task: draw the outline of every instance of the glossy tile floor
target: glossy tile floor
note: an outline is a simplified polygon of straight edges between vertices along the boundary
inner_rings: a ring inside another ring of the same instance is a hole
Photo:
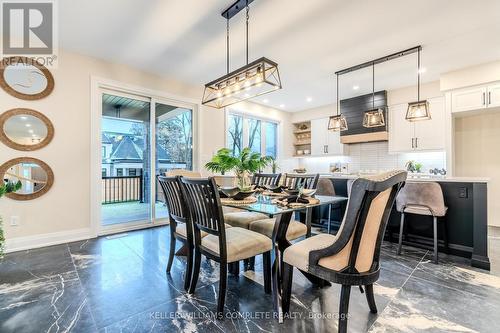
[[[132,232],[117,238],[101,238],[9,254],[0,263],[0,332],[267,332],[336,332],[337,321],[333,319],[338,311],[339,287],[335,285],[321,289],[313,287],[297,271],[294,277],[292,308],[293,318],[280,325],[276,320],[269,318],[272,308],[271,296],[264,294],[262,283],[262,265],[258,259],[255,270],[229,277],[225,320],[216,322],[211,315],[216,308],[218,272],[216,263],[203,260],[200,282],[194,295],[187,295],[182,289],[185,266],[184,258],[175,259],[171,275],[165,275],[169,234],[168,226]],[[430,262],[431,254],[424,250],[406,247],[403,256],[395,256],[395,246],[385,244],[382,251],[382,273],[375,289],[379,315],[369,314],[365,298],[355,287],[351,294],[349,332],[500,332],[500,324],[496,319],[500,311],[500,278],[483,271],[470,268],[466,260],[441,255],[439,266]],[[500,253],[500,240],[492,237],[490,245],[496,248],[489,253]]]

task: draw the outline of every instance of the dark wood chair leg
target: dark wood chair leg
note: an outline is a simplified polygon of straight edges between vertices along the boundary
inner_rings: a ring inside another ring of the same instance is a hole
[[[349,302],[351,287],[350,285],[342,285],[341,289],[340,302],[339,315],[338,328],[338,332],[341,333],[347,333],[348,316]]]
[[[243,271],[247,271],[249,266],[249,259],[244,259],[243,262]]]
[[[265,293],[270,294],[271,292],[271,252],[269,251],[264,253],[263,254],[263,265],[264,283],[264,287]]]
[[[192,272],[193,268],[192,269],[193,263],[193,246],[191,245],[187,245],[187,258],[186,256],[187,263],[187,267],[185,275],[184,288],[184,290],[188,291],[191,283]]]
[[[252,258],[249,258],[248,270],[253,270],[251,271],[255,270],[255,257],[250,257]]]
[[[233,262],[229,264],[229,269],[230,273],[234,275],[235,276],[239,276],[240,269],[240,265],[238,260],[237,262]]]
[[[195,247],[194,254],[194,260],[193,269],[190,286],[188,291],[191,295],[195,291],[199,275],[201,260],[201,253],[198,248],[197,250]]]
[[[283,314],[288,314],[290,310],[290,305],[291,293],[293,273],[293,266],[286,263],[284,263],[282,267],[283,267],[283,279],[282,284],[283,282],[282,299],[282,308]]]
[[[226,294],[227,278],[227,264],[225,261],[221,261],[220,264],[219,290],[217,306],[217,317],[222,320],[223,316],[224,306]]]
[[[176,240],[173,232],[171,231],[170,243],[169,256],[166,270],[167,274],[170,273],[173,262],[175,251]]]
[[[366,297],[370,310],[371,313],[377,313],[377,309],[374,296],[373,285],[371,284],[365,286],[366,296]]]

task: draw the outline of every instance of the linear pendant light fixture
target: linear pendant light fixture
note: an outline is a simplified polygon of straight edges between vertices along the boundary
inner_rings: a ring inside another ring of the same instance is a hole
[[[385,126],[384,110],[380,108],[375,108],[375,65],[373,62],[372,69],[372,110],[366,111],[364,114],[363,123],[363,127],[367,128],[371,128]]]
[[[249,4],[254,0],[238,0],[221,14],[227,20],[226,55],[227,74],[206,84],[202,101],[202,104],[219,109],[282,88],[278,67],[277,63],[266,58],[262,57],[250,63],[249,62],[248,34],[249,20]],[[229,20],[244,8],[246,8],[246,65],[229,73]]]
[[[337,100],[336,115],[334,116],[330,116],[328,126],[328,130],[337,131],[343,131],[348,130],[347,122],[345,116],[340,113],[339,92],[339,76],[340,75],[336,74],[336,96]]]
[[[421,47],[419,47],[417,55],[417,101],[409,103],[406,115],[406,120],[411,122],[423,120],[430,120],[431,116],[429,108],[429,104],[427,100],[420,100],[420,55]]]

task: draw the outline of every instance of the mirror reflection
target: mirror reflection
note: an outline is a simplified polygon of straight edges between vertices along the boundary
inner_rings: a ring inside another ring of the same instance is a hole
[[[46,124],[40,119],[32,115],[24,114],[20,114],[9,117],[5,122],[3,130],[8,139],[18,144],[25,145],[34,145],[40,143],[47,137],[48,131]]]
[[[47,87],[48,81],[44,73],[39,69],[33,65],[21,63],[15,63],[6,67],[4,71],[4,80],[11,88],[20,93],[28,95],[34,95],[43,92]]]
[[[5,172],[4,177],[4,181],[10,181],[15,183],[20,181],[22,185],[21,189],[16,192],[16,194],[26,195],[35,193],[43,189],[47,184],[48,180],[48,176],[45,170],[40,166],[34,163],[20,163],[11,167]]]

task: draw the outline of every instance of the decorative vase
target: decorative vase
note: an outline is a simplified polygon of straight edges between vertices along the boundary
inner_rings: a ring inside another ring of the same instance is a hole
[[[249,190],[251,189],[251,184],[249,172],[244,170],[245,171],[236,171],[235,173],[236,177],[235,179],[236,183],[235,186],[240,187],[238,188],[242,191]]]

